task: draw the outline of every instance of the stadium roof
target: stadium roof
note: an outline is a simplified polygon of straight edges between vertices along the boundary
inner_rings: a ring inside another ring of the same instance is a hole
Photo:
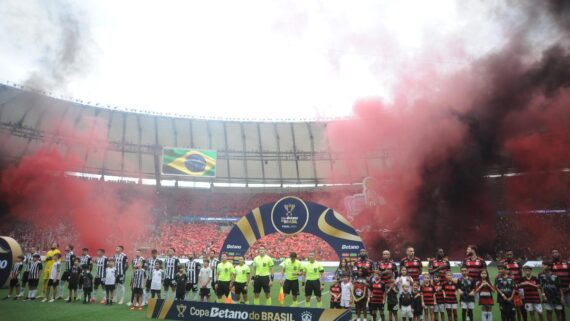
[[[4,162],[13,162],[36,151],[48,142],[54,142],[65,156],[70,147],[86,160],[84,168],[78,168],[76,172],[93,174],[97,176],[133,177],[170,183],[189,181],[205,184],[213,183],[222,186],[253,186],[257,184],[278,187],[290,185],[299,186],[315,186],[326,183],[336,163],[329,153],[324,135],[327,122],[259,122],[208,120],[163,116],[129,112],[106,108],[101,108],[54,98],[43,94],[0,84],[0,133],[8,134],[9,144],[4,143],[2,155]],[[219,151],[216,179],[190,179],[186,177],[165,177],[160,174],[161,147],[178,147],[211,149]],[[104,151],[91,150],[82,146],[83,142],[75,137],[67,137],[64,128],[71,127],[73,131],[90,132],[84,127],[95,118],[105,120],[108,144]],[[365,177],[367,173],[363,172],[353,177]]]

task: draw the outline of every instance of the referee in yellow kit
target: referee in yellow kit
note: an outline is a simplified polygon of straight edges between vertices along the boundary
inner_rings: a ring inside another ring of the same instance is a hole
[[[317,307],[322,309],[322,292],[324,288],[324,269],[322,265],[315,260],[315,251],[310,251],[308,257],[309,261],[304,264],[303,269],[303,285],[305,288],[305,298],[306,302],[305,306],[310,308],[310,302],[313,292],[317,299]]]
[[[223,303],[223,297],[229,297],[230,293],[230,290],[233,285],[233,281],[235,276],[235,269],[233,263],[228,261],[226,253],[222,253],[221,258],[221,262],[217,265],[216,270],[216,280],[215,289],[218,303]]]
[[[254,305],[259,305],[260,301],[259,297],[262,289],[263,289],[266,299],[266,305],[272,306],[271,294],[270,292],[274,275],[274,263],[273,259],[266,254],[266,248],[262,245],[258,250],[258,255],[254,258],[252,266],[253,268],[252,270],[254,286]]]

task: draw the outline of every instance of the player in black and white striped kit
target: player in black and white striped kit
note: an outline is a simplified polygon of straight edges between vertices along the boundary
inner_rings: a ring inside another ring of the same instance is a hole
[[[154,268],[156,262],[161,260],[157,258],[157,250],[152,248],[151,252],[151,256],[152,257],[147,260],[146,259],[145,265],[146,273],[148,277],[147,278],[145,289],[145,292],[143,296],[143,305],[147,305],[149,299],[151,294],[150,290],[151,286],[151,281],[152,271]]]
[[[119,299],[118,303],[119,305],[123,304],[125,295],[125,287],[124,283],[129,264],[127,255],[123,252],[124,248],[121,244],[115,248],[116,253],[113,258],[115,262],[115,266],[117,275],[116,282],[118,290],[114,291],[114,296],[113,301],[117,301],[117,297]],[[118,293],[121,292],[121,294]]]
[[[216,273],[217,269],[217,265],[218,265],[220,261],[219,260],[215,255],[216,254],[215,250],[211,250],[210,253],[210,264],[209,266],[212,271],[212,275],[211,277],[212,279],[211,284],[212,288],[215,288],[215,285],[217,281],[217,277]]]
[[[37,252],[37,248],[33,246],[31,246],[28,251],[24,256],[24,272],[22,278],[22,285],[18,297],[23,297],[25,292],[25,290],[28,284],[29,276],[29,272],[30,266],[33,260],[33,255],[36,254],[40,254],[38,253]]]
[[[134,270],[138,265],[140,262],[144,268],[144,264],[145,260],[144,257],[141,256],[141,250],[139,249],[138,248],[135,252],[135,256],[132,260],[131,265],[133,268]],[[133,300],[134,302],[135,295],[134,291],[131,291],[131,297],[130,302],[126,305],[130,306],[134,304]],[[144,287],[141,287],[141,289],[144,289]],[[143,296],[141,293],[141,297]]]
[[[60,286],[59,291],[59,296],[55,299],[62,299],[64,294],[65,284],[69,279],[71,268],[72,268],[75,257],[74,250],[73,252],[74,246],[70,244],[66,246],[64,259],[63,270],[64,271],[61,278]],[[64,300],[68,301],[70,297],[68,297]]]
[[[136,264],[137,265],[133,265],[134,269],[133,272],[133,276],[131,282],[131,287],[133,295],[133,300],[132,305],[130,309],[133,310],[138,306],[138,310],[142,310],[143,296],[143,289],[145,285],[145,279],[146,275],[143,265],[144,260],[138,260]]]
[[[163,265],[165,269],[165,278],[163,283],[165,292],[165,299],[168,300],[169,298],[169,289],[172,289],[173,295],[175,295],[175,275],[176,275],[179,263],[179,259],[173,255],[176,253],[174,248],[170,248],[167,252],[167,258],[164,260]]]
[[[17,300],[19,298],[20,286],[20,279],[23,269],[24,265],[23,260],[24,262],[24,256],[19,256],[15,259],[17,260],[13,265],[10,272],[9,277],[9,291],[7,297],[4,298],[4,300],[11,298],[14,289],[16,289],[16,295],[13,300]]]
[[[188,297],[187,299],[192,299],[190,293],[190,292],[194,293],[194,300],[198,302],[198,281],[199,273],[201,268],[201,264],[195,260],[195,253],[193,252],[188,255],[188,260],[186,263],[186,273],[188,277],[188,282],[186,288],[186,290]]]
[[[102,249],[97,249],[97,257],[94,258],[96,271],[95,273],[94,288],[95,292],[92,298],[94,302],[97,300],[97,293],[100,285],[102,290],[103,296],[101,301],[101,305],[106,303],[106,299],[105,284],[104,285],[105,279],[105,275],[107,264],[108,258],[104,255],[106,250]]]
[[[80,266],[83,271],[83,267],[87,266],[87,268],[90,272],[92,269],[92,260],[90,255],[88,254],[89,250],[88,248],[83,248],[82,251],[82,255],[79,257],[80,261]],[[78,287],[78,293],[77,297],[79,298],[83,297],[83,286],[82,282],[79,282]]]
[[[35,300],[37,292],[37,289],[42,270],[43,270],[43,266],[41,262],[41,257],[39,253],[35,253],[32,257],[32,260],[29,265],[28,270],[28,283],[29,287],[27,299],[23,301],[31,300]]]

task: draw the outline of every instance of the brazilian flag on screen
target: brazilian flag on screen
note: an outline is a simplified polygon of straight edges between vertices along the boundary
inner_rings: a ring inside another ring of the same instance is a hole
[[[216,166],[217,152],[212,150],[189,149],[179,148],[163,148],[162,165],[162,174],[185,175],[203,177],[215,177],[216,173]]]

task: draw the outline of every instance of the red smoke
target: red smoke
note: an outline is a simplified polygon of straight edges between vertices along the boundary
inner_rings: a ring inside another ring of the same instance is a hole
[[[55,226],[63,223],[70,226],[75,235],[67,235],[65,240],[52,240],[59,242],[73,242],[76,248],[88,247],[92,252],[98,248],[113,249],[117,245],[123,245],[129,250],[140,240],[145,240],[153,221],[150,212],[152,204],[147,195],[140,195],[127,185],[114,183],[82,180],[64,175],[66,171],[81,171],[86,165],[85,151],[89,153],[89,159],[103,157],[103,151],[108,144],[105,138],[107,125],[103,120],[83,118],[79,128],[83,130],[72,130],[68,128],[60,128],[58,143],[48,141],[36,152],[23,157],[18,164],[8,167],[1,173],[0,190],[3,201],[8,205],[10,218],[32,224],[35,228],[48,232]]]

